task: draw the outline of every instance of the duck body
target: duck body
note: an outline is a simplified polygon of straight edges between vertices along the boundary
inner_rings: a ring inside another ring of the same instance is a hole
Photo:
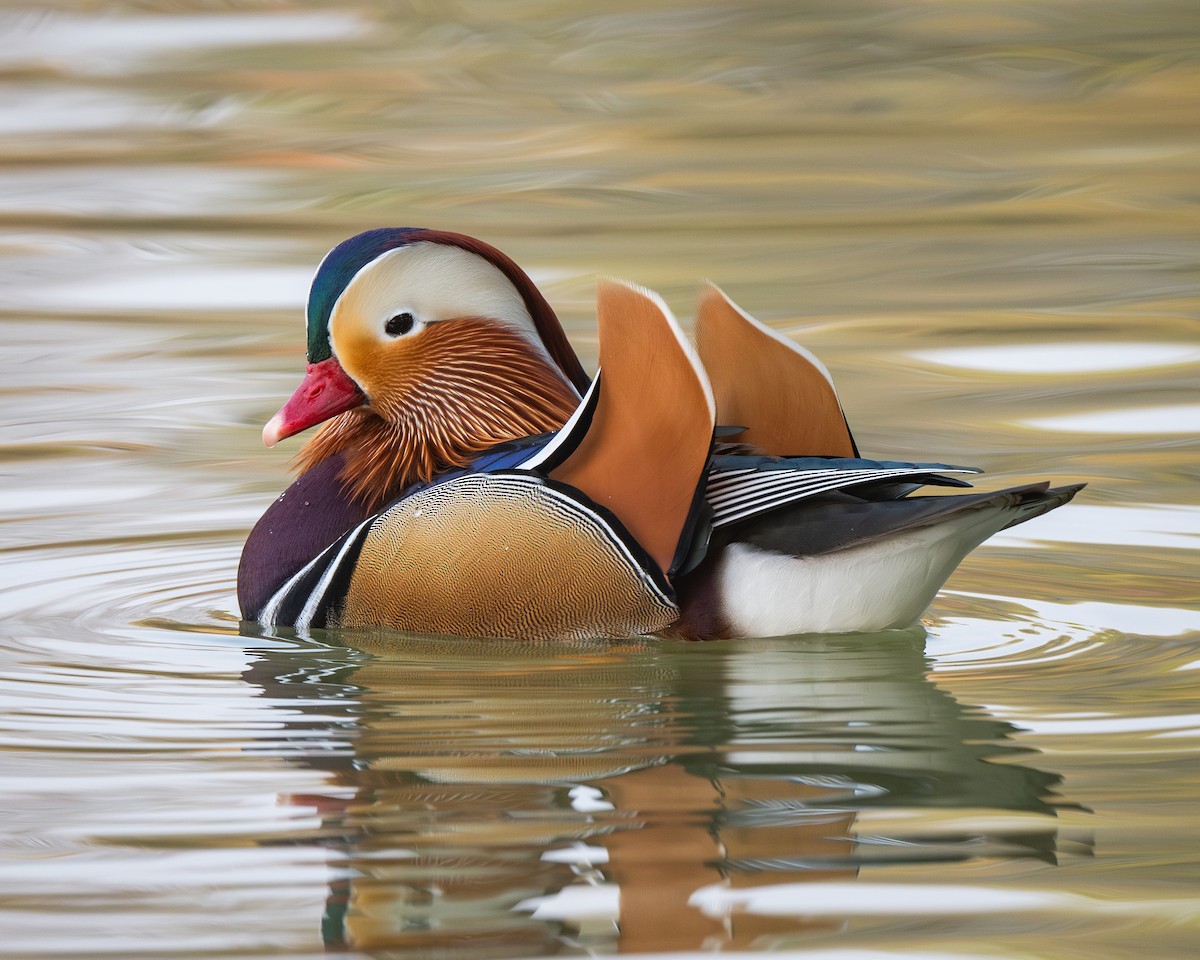
[[[446,635],[475,635],[484,623],[489,635],[543,638],[615,637],[657,632],[668,628],[680,615],[671,585],[611,511],[539,470],[525,466],[554,436],[544,435],[490,450],[469,465],[411,485],[392,502],[359,521],[352,510],[343,515],[344,532],[270,594],[260,596],[257,619],[266,624],[287,623],[301,630],[324,626],[369,627],[382,624],[419,632]],[[296,551],[290,563],[294,566],[305,551]],[[266,544],[258,555],[275,555]],[[286,529],[286,521],[269,529]]]
[[[558,639],[661,633],[692,639],[796,633],[868,631],[912,625],[963,556],[994,532],[1065,503],[1080,488],[1041,484],[957,497],[910,497],[920,485],[970,486],[951,474],[977,471],[943,464],[872,461],[860,458],[827,373],[815,358],[745,315],[713,287],[702,298],[696,353],[658,297],[632,285],[604,281],[599,294],[601,375],[589,382],[547,303],[513,261],[474,238],[432,231],[382,230],[359,235],[332,251],[318,270],[309,302],[309,370],[304,383],[263,432],[268,445],[317,423],[325,424],[301,454],[302,473],[256,524],[243,551],[237,586],[243,616],[265,626],[387,628],[436,634]],[[726,451],[714,435],[736,434],[738,445]],[[740,426],[717,430],[717,417]]]

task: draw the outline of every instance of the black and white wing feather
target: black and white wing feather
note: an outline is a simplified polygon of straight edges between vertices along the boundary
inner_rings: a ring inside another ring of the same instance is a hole
[[[781,458],[746,456],[716,456],[708,475],[705,498],[712,512],[712,527],[718,529],[808,498],[843,489],[865,499],[895,499],[922,485],[969,487],[967,481],[942,475],[946,473],[979,473],[979,469],[942,464],[817,457]]]

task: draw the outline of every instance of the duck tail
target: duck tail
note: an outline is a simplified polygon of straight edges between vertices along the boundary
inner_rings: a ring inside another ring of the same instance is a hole
[[[971,550],[999,531],[1041,515],[1070,501],[1084,485],[1033,483],[990,493],[870,501],[841,492],[803,501],[718,531],[704,560],[680,590],[683,633],[696,638],[717,637],[773,636],[790,634],[867,632],[913,626],[947,579]]]
[[[1082,483],[1065,485],[1051,489],[1049,481],[1012,489],[1023,494],[1013,505],[1018,514],[1000,529],[1006,529],[1042,515],[1071,501],[1086,485]]]

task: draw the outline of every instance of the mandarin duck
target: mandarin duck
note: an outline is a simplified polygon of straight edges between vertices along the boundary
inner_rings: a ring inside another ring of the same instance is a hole
[[[912,626],[963,557],[993,533],[1065,504],[1082,485],[1030,484],[978,495],[910,496],[919,486],[970,487],[958,474],[979,472],[971,467],[861,459],[828,372],[814,355],[747,315],[713,285],[702,292],[692,346],[660,297],[632,284],[604,280],[598,285],[599,373],[589,380],[551,307],[524,271],[500,251],[472,237],[427,229],[370,230],[335,246],[316,270],[307,306],[307,371],[300,386],[262,431],[266,446],[320,424],[299,455],[299,476],[256,523],[242,552],[237,590],[243,616],[267,628],[380,628],[446,635],[557,639],[666,634],[688,639],[870,631]]]

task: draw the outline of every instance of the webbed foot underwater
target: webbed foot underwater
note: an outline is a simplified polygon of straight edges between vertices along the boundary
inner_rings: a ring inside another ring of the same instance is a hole
[[[379,229],[349,239],[327,254],[314,279],[307,308],[309,365],[303,383],[263,431],[267,445],[321,424],[300,453],[301,475],[260,518],[244,548],[237,582],[242,615],[267,627],[386,627],[432,634],[557,639],[663,633],[693,639],[911,627],[964,556],[994,533],[1067,503],[1082,486],[1037,484],[956,496],[910,496],[919,486],[970,487],[960,476],[973,468],[861,459],[828,373],[815,357],[742,312],[714,286],[701,295],[694,348],[657,295],[628,283],[601,281],[598,292],[600,374],[589,380],[553,311],[525,273],[500,251],[465,235],[417,229]]]

